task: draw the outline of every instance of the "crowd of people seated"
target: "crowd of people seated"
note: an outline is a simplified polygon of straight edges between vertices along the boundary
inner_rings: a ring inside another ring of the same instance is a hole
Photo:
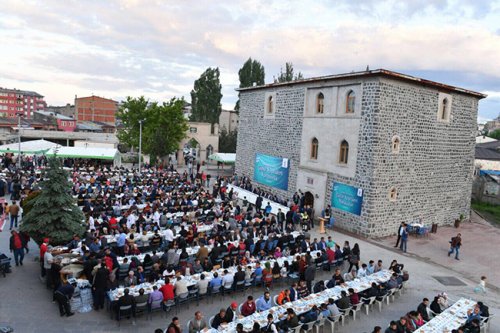
[[[443,292],[435,296],[432,302],[427,298],[423,298],[422,302],[417,306],[416,310],[410,311],[396,320],[391,321],[389,325],[384,332],[387,333],[409,333],[413,332],[432,320],[433,317],[437,316],[451,306],[450,301],[446,293]],[[466,320],[464,324],[458,328],[451,331],[451,333],[479,333],[482,320],[487,321],[490,315],[488,307],[481,302],[476,303],[473,308],[474,309],[468,311]],[[373,333],[382,332],[381,327],[375,327]]]

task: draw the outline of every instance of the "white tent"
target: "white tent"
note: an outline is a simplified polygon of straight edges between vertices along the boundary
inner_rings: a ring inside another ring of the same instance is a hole
[[[71,158],[92,159],[113,160],[115,164],[121,164],[121,159],[119,151],[115,148],[86,147],[74,147],[58,146],[51,149],[44,154],[50,156],[55,156],[61,158]]]
[[[35,154],[40,154],[46,152],[50,149],[58,146],[57,144],[46,140],[42,139],[40,140],[35,140],[31,141],[21,142],[21,153],[30,155]],[[4,153],[9,152],[17,154],[19,151],[19,143],[12,143],[10,144],[0,145],[0,152]]]
[[[225,164],[234,164],[236,159],[236,154],[234,153],[215,153],[211,155],[208,158],[215,161],[224,163]]]

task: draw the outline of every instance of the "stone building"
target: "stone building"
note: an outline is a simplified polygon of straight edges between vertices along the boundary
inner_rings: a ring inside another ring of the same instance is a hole
[[[469,217],[478,103],[486,95],[382,69],[301,80],[240,89],[240,118],[237,148],[236,173],[241,176],[248,176],[266,190],[290,198],[298,189],[306,194],[306,201],[313,204],[315,213],[319,214],[330,203],[338,227],[367,236],[383,236],[395,233],[401,221],[410,222],[420,220],[425,224],[451,224],[460,214]]]

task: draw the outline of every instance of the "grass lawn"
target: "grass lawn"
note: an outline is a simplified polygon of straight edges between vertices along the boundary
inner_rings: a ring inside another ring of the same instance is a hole
[[[476,201],[472,201],[472,208],[481,214],[485,218],[489,221],[494,223],[500,226],[500,205],[494,205],[487,203],[481,203]]]

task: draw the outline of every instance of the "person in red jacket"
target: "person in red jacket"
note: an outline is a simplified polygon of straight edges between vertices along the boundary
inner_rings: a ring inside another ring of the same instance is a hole
[[[253,314],[256,310],[256,305],[253,299],[253,296],[248,296],[247,301],[243,303],[242,307],[241,308],[241,315],[245,316],[245,317]]]
[[[165,283],[159,290],[163,295],[163,301],[165,302],[169,300],[173,300],[175,296],[174,295],[174,285],[171,284],[169,278],[165,278]]]
[[[20,234],[19,234],[14,230],[11,231],[10,244],[10,251],[13,252],[16,265],[16,266],[23,265],[24,253],[24,246],[23,241]]]
[[[49,244],[49,238],[45,238],[44,237],[43,242],[40,246],[39,255],[39,260],[41,268],[41,277],[44,278],[46,274],[46,271],[44,267],[44,256]]]

